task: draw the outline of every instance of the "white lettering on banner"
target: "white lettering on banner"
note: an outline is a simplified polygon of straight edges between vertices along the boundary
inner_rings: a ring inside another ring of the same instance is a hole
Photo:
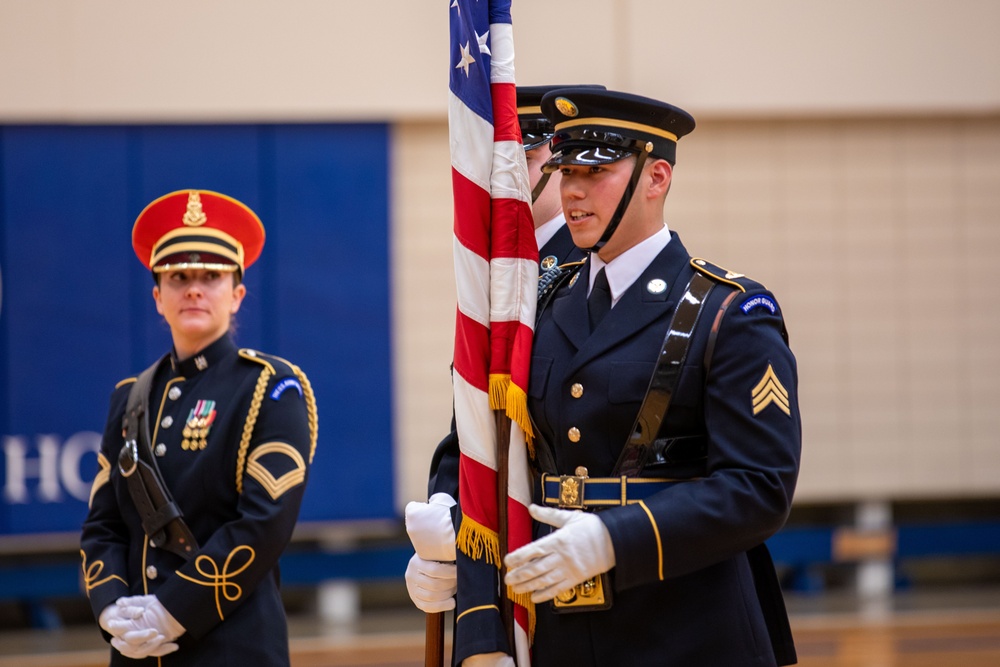
[[[19,436],[4,436],[3,445],[6,472],[3,496],[5,501],[12,504],[26,504],[32,501],[27,480],[34,479],[38,480],[36,499],[41,502],[54,503],[62,501],[64,497],[63,490],[72,497],[82,501],[89,500],[91,480],[83,480],[80,473],[80,462],[85,455],[99,452],[101,435],[90,431],[82,431],[71,436],[62,444],[56,434],[38,434],[35,439],[36,456],[29,456],[29,446],[26,438]]]

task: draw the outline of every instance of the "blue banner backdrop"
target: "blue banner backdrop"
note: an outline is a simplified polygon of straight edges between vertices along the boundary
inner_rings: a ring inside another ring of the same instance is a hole
[[[85,513],[108,398],[117,380],[137,373],[170,348],[169,332],[151,302],[152,278],[134,257],[130,241],[131,224],[146,203],[170,191],[192,187],[220,191],[248,203],[262,218],[268,235],[263,257],[247,274],[248,297],[239,315],[237,343],[289,358],[308,374],[316,392],[320,422],[319,444],[302,515],[304,521],[381,518],[394,515],[392,447],[388,225],[389,131],[385,124],[112,126],[5,125],[0,131],[0,535],[77,531]]]

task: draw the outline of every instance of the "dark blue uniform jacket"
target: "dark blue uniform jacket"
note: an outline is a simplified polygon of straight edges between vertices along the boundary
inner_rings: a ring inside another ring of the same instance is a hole
[[[797,476],[801,440],[795,360],[785,341],[781,311],[772,295],[757,283],[735,275],[712,290],[695,333],[660,437],[705,436],[708,456],[703,460],[647,465],[641,476],[687,479],[639,503],[605,510],[599,513],[611,535],[617,562],[611,574],[615,598],[610,611],[554,615],[549,604],[539,605],[534,652],[536,664],[613,665],[773,665],[774,659],[746,553],[778,530],[787,518]],[[640,407],[673,312],[696,269],[676,233],[668,245],[622,297],[593,333],[589,332],[586,298],[590,265],[583,267],[575,284],[561,288],[536,326],[528,406],[542,439],[550,444],[558,474],[572,474],[577,466],[585,466],[593,477],[611,475]],[[704,363],[709,334],[723,300],[737,291],[722,317],[708,371]],[[667,289],[659,293],[648,287],[653,280],[666,281]],[[570,428],[579,431],[579,441],[570,440]],[[539,536],[549,529],[536,526]]]
[[[92,490],[90,510],[81,534],[84,582],[95,617],[121,596],[153,594],[187,631],[179,640],[179,650],[160,659],[130,660],[112,649],[111,665],[211,665],[215,666],[288,665],[287,625],[279,590],[278,558],[289,541],[297,518],[316,441],[316,410],[309,382],[299,368],[275,357],[248,350],[237,350],[227,334],[192,359],[163,361],[154,377],[149,404],[152,444],[159,469],[201,548],[189,561],[150,545],[117,462],[122,443],[122,418],[133,378],[121,382],[113,393],[99,458],[100,469]],[[188,423],[200,416],[208,423],[204,428]]]

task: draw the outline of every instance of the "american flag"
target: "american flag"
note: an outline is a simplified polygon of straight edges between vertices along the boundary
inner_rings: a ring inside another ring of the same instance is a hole
[[[456,421],[460,447],[460,502],[463,514],[457,545],[466,556],[501,567],[498,489],[498,437],[494,410],[504,410],[511,420],[506,499],[508,552],[531,541],[531,519],[526,509],[532,496],[527,454],[531,433],[526,404],[538,278],[538,255],[531,216],[529,180],[517,117],[510,0],[450,0],[450,70],[449,122],[454,202],[454,253],[458,301],[453,375]],[[533,616],[531,601],[508,594],[514,602],[516,658],[519,665],[528,665],[528,645]]]

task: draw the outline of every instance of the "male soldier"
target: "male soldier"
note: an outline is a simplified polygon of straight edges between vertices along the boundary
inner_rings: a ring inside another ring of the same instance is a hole
[[[798,472],[801,438],[795,360],[787,345],[782,313],[773,295],[756,282],[691,256],[664,221],[663,206],[671,183],[677,140],[695,128],[693,117],[673,105],[621,92],[563,89],[544,95],[541,109],[556,125],[547,168],[561,172],[561,203],[575,244],[591,252],[588,259],[540,299],[529,387],[529,407],[535,427],[540,496],[530,510],[535,522],[535,541],[507,555],[506,582],[516,594],[531,594],[537,621],[531,658],[536,665],[775,666],[796,662],[781,594],[764,541],[781,527],[787,517]],[[477,665],[511,665],[505,637],[478,643]]]
[[[453,423],[451,431],[437,447],[431,467],[432,475],[429,484],[430,503],[410,503],[407,508],[407,525],[416,550],[406,576],[411,598],[420,609],[430,613],[454,608],[455,576],[455,538],[450,508],[454,506],[458,491],[458,472],[459,450],[457,434]],[[550,180],[553,172],[543,173],[542,167],[551,156],[549,145],[553,132],[553,124],[541,111],[541,99],[546,93],[566,86],[523,86],[516,89],[516,100],[519,123],[532,191],[532,212],[540,261],[540,274],[564,264],[581,261],[586,254],[574,245],[562,212],[558,186],[559,177]],[[581,88],[604,89],[595,85]]]
[[[506,556],[507,582],[516,593],[530,593],[538,614],[533,656],[537,664],[610,665],[776,665],[796,661],[779,588],[763,542],[785,523],[797,476],[801,440],[795,360],[787,345],[783,317],[774,297],[759,284],[691,256],[664,223],[663,206],[671,182],[677,140],[694,129],[693,117],[672,105],[626,93],[565,89],[545,95],[541,108],[556,126],[548,168],[560,170],[562,203],[575,244],[590,251],[588,262],[558,288],[536,326],[528,404],[541,442],[542,498],[531,510],[536,522],[536,541]]]

